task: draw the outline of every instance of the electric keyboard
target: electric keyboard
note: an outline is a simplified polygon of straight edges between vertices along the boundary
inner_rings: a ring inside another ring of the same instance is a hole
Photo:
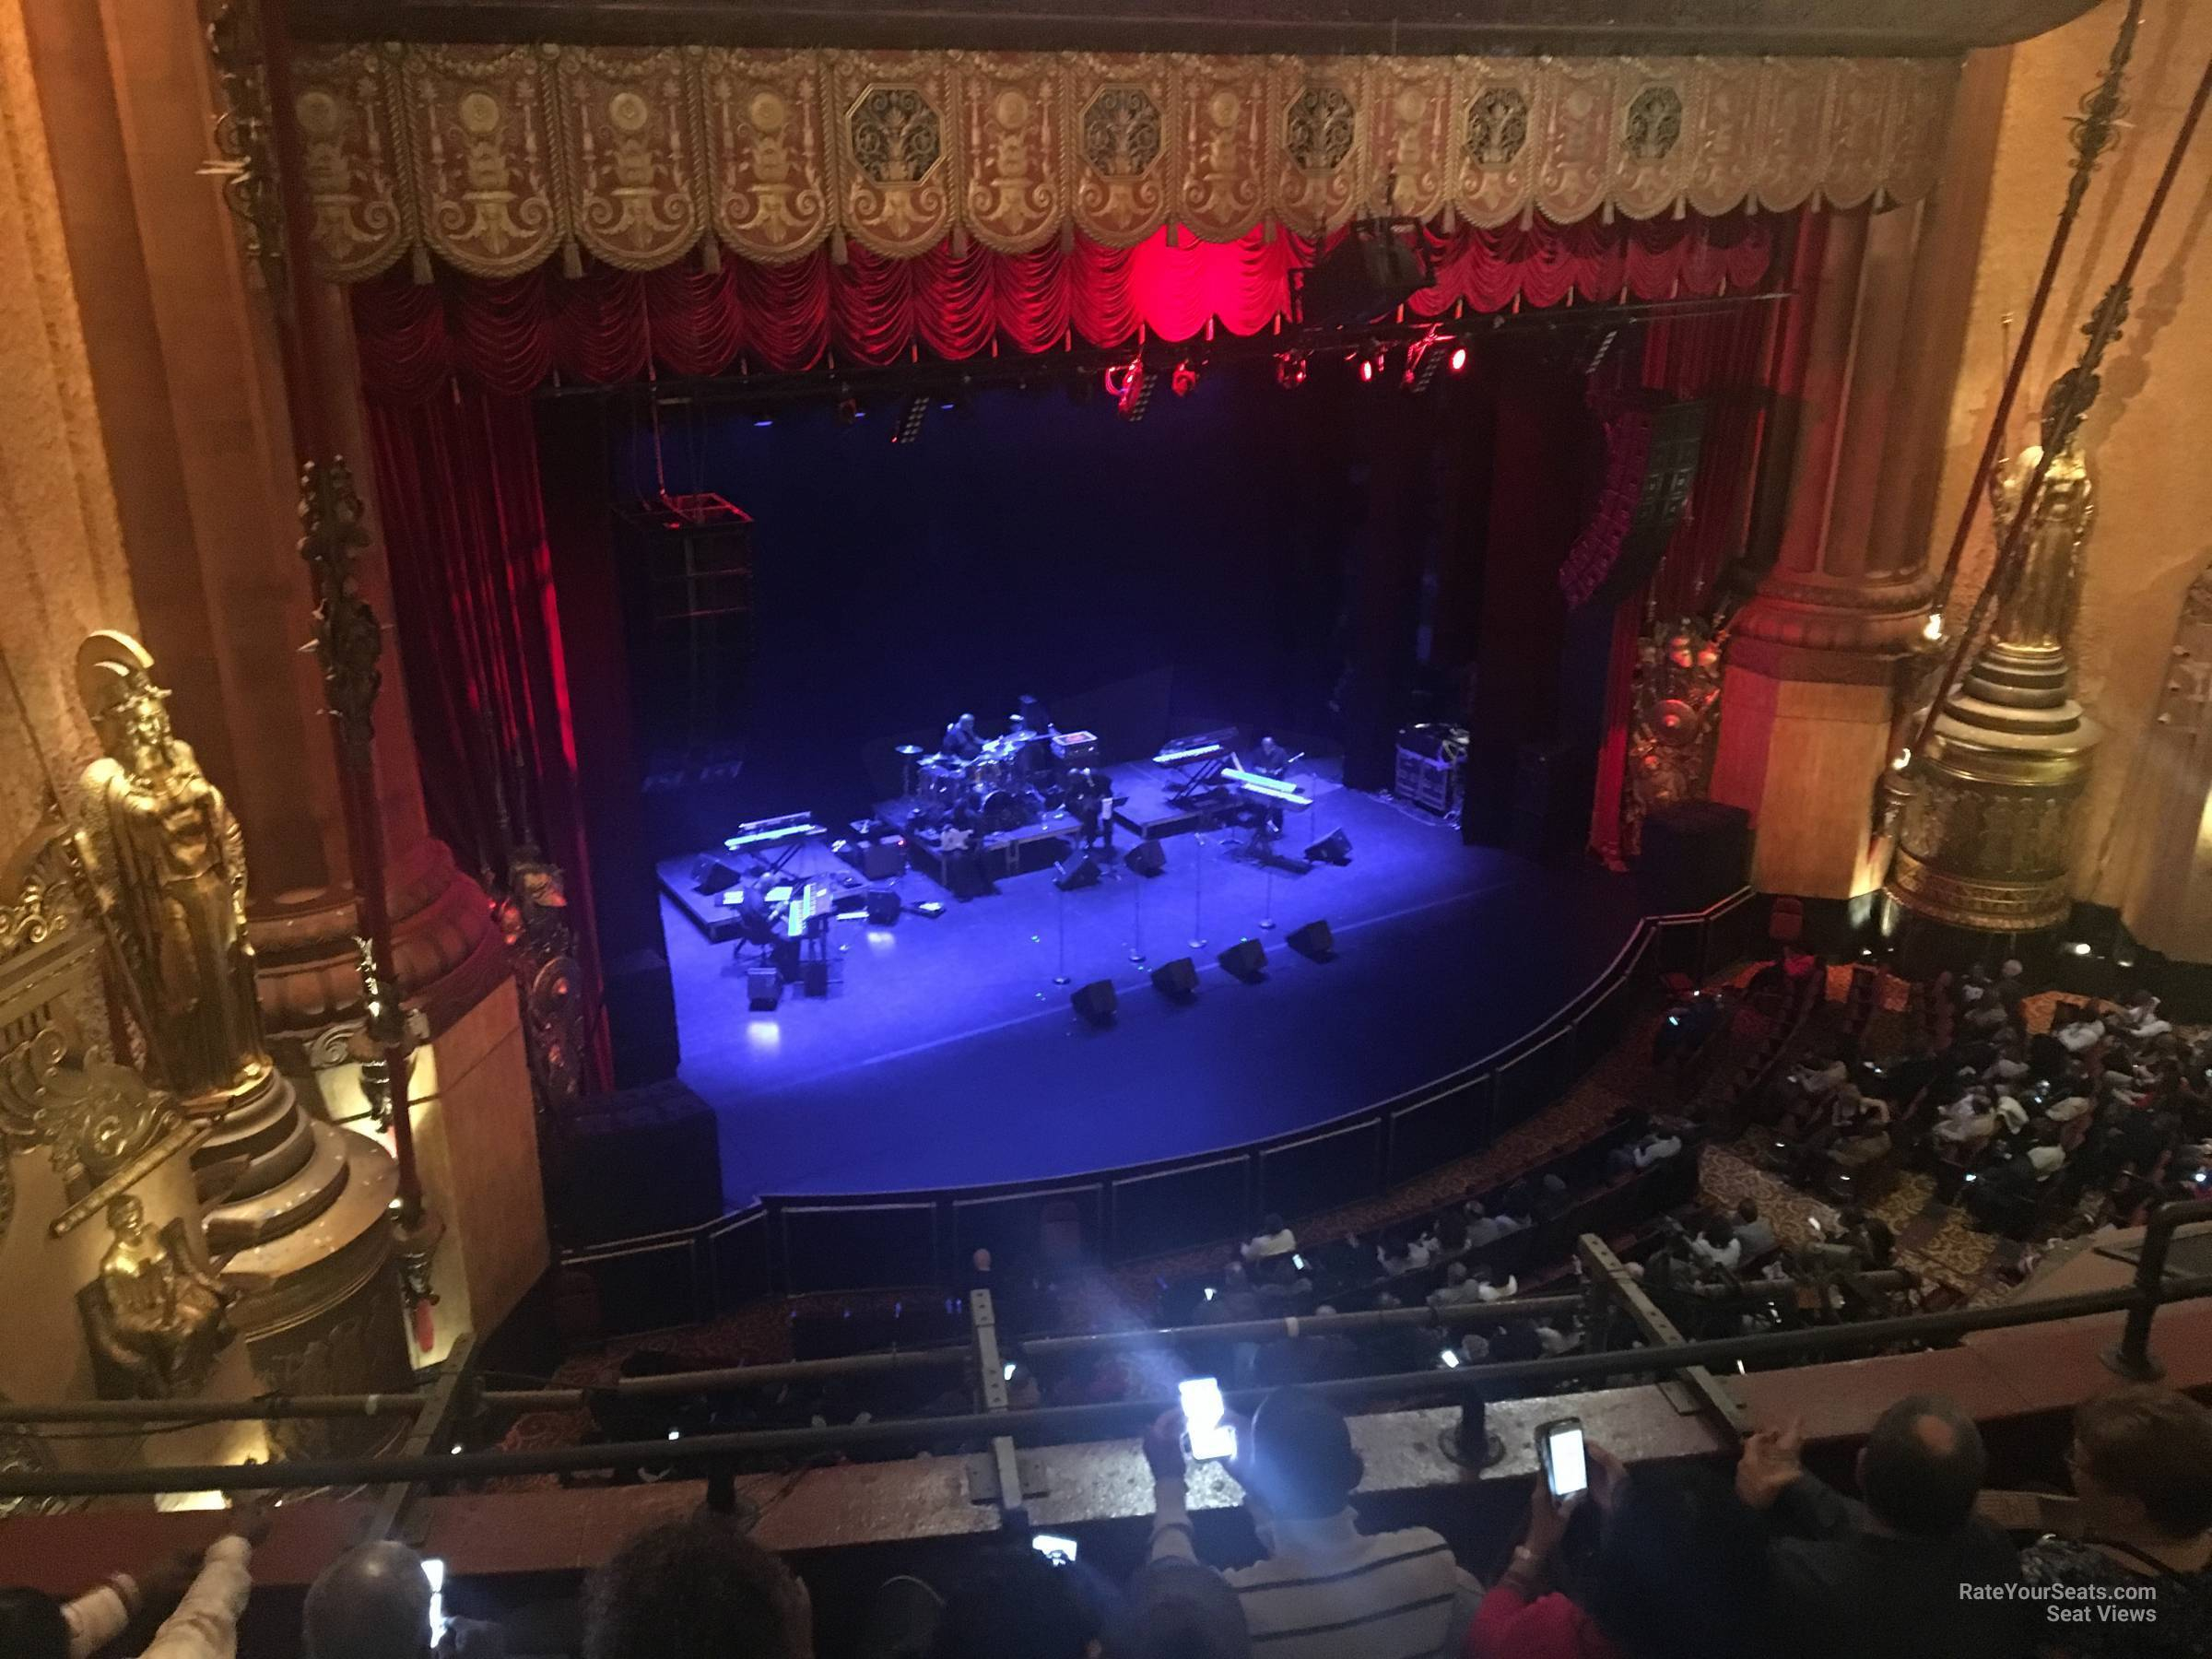
[[[1184,747],[1163,750],[1153,757],[1153,765],[1178,770],[1226,756],[1229,752],[1225,744],[1209,742]]]
[[[724,841],[724,849],[734,852],[752,850],[828,833],[827,827],[812,820],[810,813],[802,812],[782,817],[744,823],[739,826],[739,833]]]
[[[1286,781],[1237,768],[1224,767],[1218,775],[1236,786],[1250,798],[1268,806],[1293,810],[1302,810],[1314,806],[1313,798]]]

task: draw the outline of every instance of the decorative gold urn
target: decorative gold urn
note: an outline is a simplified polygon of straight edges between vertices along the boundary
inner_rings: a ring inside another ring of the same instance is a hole
[[[1909,911],[1953,927],[1994,934],[2027,934],[2056,925],[2069,914],[2068,874],[2079,808],[2100,733],[2073,698],[2068,644],[2079,599],[2086,547],[2094,514],[2094,490],[2076,439],[2053,460],[2035,507],[2025,559],[2009,592],[2001,594],[1988,640],[1938,715],[1923,755],[1912,757],[1886,891]],[[2021,489],[2042,458],[2033,446],[1994,474],[1991,485],[2000,533],[2016,512]]]

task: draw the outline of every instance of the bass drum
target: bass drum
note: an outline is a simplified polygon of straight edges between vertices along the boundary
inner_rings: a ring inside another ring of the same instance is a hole
[[[1016,791],[1000,788],[989,790],[983,794],[979,817],[986,831],[996,832],[1020,828],[1027,820],[1022,796]]]

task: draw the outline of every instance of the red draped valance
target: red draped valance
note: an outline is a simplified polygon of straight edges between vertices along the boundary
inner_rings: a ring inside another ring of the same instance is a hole
[[[778,265],[725,257],[712,272],[688,263],[639,273],[594,264],[572,280],[546,266],[501,280],[450,276],[426,286],[394,271],[352,288],[365,388],[371,397],[404,400],[427,396],[457,378],[477,390],[522,394],[558,375],[610,383],[658,372],[697,377],[740,370],[787,372],[834,364],[883,367],[918,351],[955,359],[999,350],[1036,354],[1072,345],[1112,348],[1144,335],[1180,342],[1215,325],[1238,335],[1255,335],[1288,315],[1290,272],[1313,255],[1307,240],[1255,231],[1234,243],[1168,242],[1164,232],[1126,250],[1076,238],[1072,246],[1010,254],[943,243],[910,259],[888,259],[855,247],[841,265],[823,251]],[[1437,265],[1438,286],[1417,295],[1409,308],[1419,316],[1625,300],[1653,300],[1752,290],[1769,283],[1790,215],[1551,224],[1425,233]]]

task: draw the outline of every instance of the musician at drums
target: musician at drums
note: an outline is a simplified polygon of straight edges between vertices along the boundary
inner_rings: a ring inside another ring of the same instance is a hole
[[[976,730],[975,716],[971,712],[962,714],[946,729],[940,751],[944,756],[963,761],[975,759],[983,753],[984,742]]]

